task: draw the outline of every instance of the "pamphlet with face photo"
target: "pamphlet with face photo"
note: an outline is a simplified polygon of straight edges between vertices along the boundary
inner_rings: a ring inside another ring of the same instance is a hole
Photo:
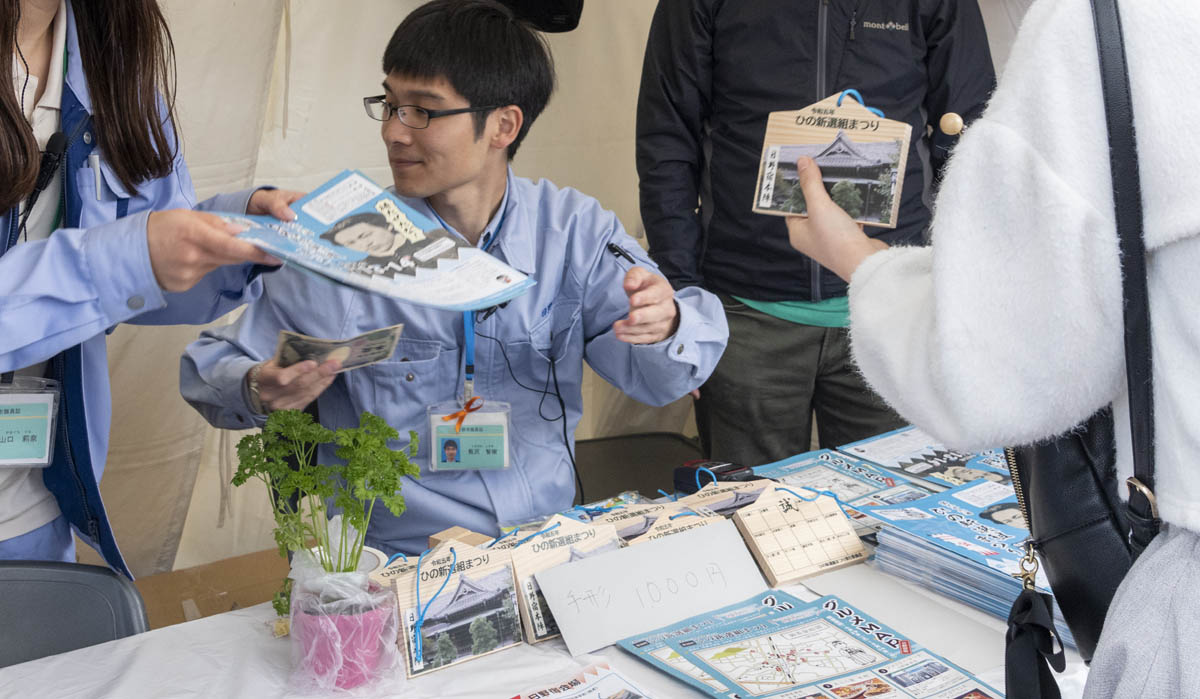
[[[806,215],[807,209],[799,184],[797,161],[802,155],[812,158],[820,168],[825,187],[834,201],[859,223],[884,228],[896,228],[901,191],[911,137],[911,127],[908,123],[884,118],[848,96],[838,94],[799,110],[772,112],[768,118],[752,210],[757,213],[776,215]]]
[[[866,508],[871,515],[887,524],[889,537],[902,536],[920,546],[941,550],[975,564],[980,571],[992,571],[1001,582],[1010,583],[1014,593],[1020,588],[1020,581],[1011,575],[1020,571],[1020,562],[1024,555],[1024,542],[1030,537],[1012,486],[983,480],[968,484],[901,505]],[[1043,572],[1039,569],[1037,583],[1044,588],[1049,587]]]
[[[968,452],[949,448],[918,427],[909,426],[837,447],[837,451],[870,462],[888,472],[918,484],[927,489],[939,491],[973,482],[981,479],[1003,484],[1011,483],[1011,476],[1002,449],[996,448],[975,452]]]
[[[291,205],[297,220],[285,223],[269,216],[221,214],[226,221],[248,227],[239,236],[290,264],[337,282],[420,305],[446,310],[467,311],[497,306],[525,292],[536,282],[487,252],[473,246],[415,210],[359,172],[346,170]]]

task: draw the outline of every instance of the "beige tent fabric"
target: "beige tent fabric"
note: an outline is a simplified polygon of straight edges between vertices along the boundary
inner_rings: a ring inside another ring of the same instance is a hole
[[[178,53],[178,105],[186,155],[200,197],[259,183],[304,190],[313,187],[344,168],[358,168],[383,184],[390,179],[377,125],[362,113],[361,96],[380,93],[382,51],[393,29],[418,0],[207,0],[203,3],[163,0]],[[177,372],[179,351],[200,331],[193,327],[122,328],[110,338],[115,430],[102,489],[120,544],[137,576],[272,547],[270,515],[264,490],[257,485],[226,488],[238,434],[212,430],[179,398]],[[618,214],[632,235],[641,236],[634,154],[635,106],[644,46],[655,4],[649,0],[588,0],[579,30],[549,37],[556,63],[560,87],[513,162],[518,175],[543,178],[590,193]],[[578,438],[656,430],[693,432],[690,397],[658,410],[632,401],[589,372],[584,382],[585,412]],[[1001,63],[1029,0],[981,0],[997,65]],[[96,560],[83,546],[80,558]]]

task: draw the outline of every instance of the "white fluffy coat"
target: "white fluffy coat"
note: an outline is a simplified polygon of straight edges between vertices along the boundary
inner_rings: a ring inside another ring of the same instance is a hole
[[[853,350],[860,367],[872,386],[907,418],[956,448],[977,448],[1025,443],[1066,431],[1109,402],[1115,402],[1121,479],[1130,473],[1118,251],[1102,94],[1089,0],[1039,0],[1027,13],[998,87],[985,113],[961,139],[937,200],[931,248],[895,248],[870,256],[855,273],[850,290]],[[1135,109],[1149,266],[1156,421],[1157,495],[1164,520],[1200,532],[1200,331],[1200,51],[1200,3],[1195,0],[1140,0],[1121,4]]]

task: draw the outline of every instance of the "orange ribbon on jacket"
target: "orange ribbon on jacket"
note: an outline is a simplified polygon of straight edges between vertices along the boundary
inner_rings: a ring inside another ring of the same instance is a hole
[[[455,432],[459,433],[466,418],[469,413],[479,410],[483,404],[483,398],[478,395],[471,397],[465,404],[463,408],[453,413],[441,417],[442,421],[457,420],[455,427]]]

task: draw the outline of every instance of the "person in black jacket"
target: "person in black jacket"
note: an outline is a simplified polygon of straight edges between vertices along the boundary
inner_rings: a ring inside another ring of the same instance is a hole
[[[783,218],[752,213],[751,207],[767,117],[771,111],[799,109],[848,88],[857,89],[871,106],[914,127],[896,229],[866,229],[889,244],[922,244],[930,213],[925,196],[948,157],[954,139],[934,126],[945,112],[957,112],[968,122],[981,112],[996,79],[977,0],[765,0],[753,3],[718,0],[660,0],[653,19],[645,55],[637,113],[637,154],[641,211],[653,258],[676,287],[701,286],[721,296],[730,326],[730,342],[719,366],[701,390],[696,406],[701,441],[709,457],[755,466],[809,450],[814,413],[822,447],[837,446],[901,426],[903,422],[864,384],[849,355],[847,284],[790,247]]]

